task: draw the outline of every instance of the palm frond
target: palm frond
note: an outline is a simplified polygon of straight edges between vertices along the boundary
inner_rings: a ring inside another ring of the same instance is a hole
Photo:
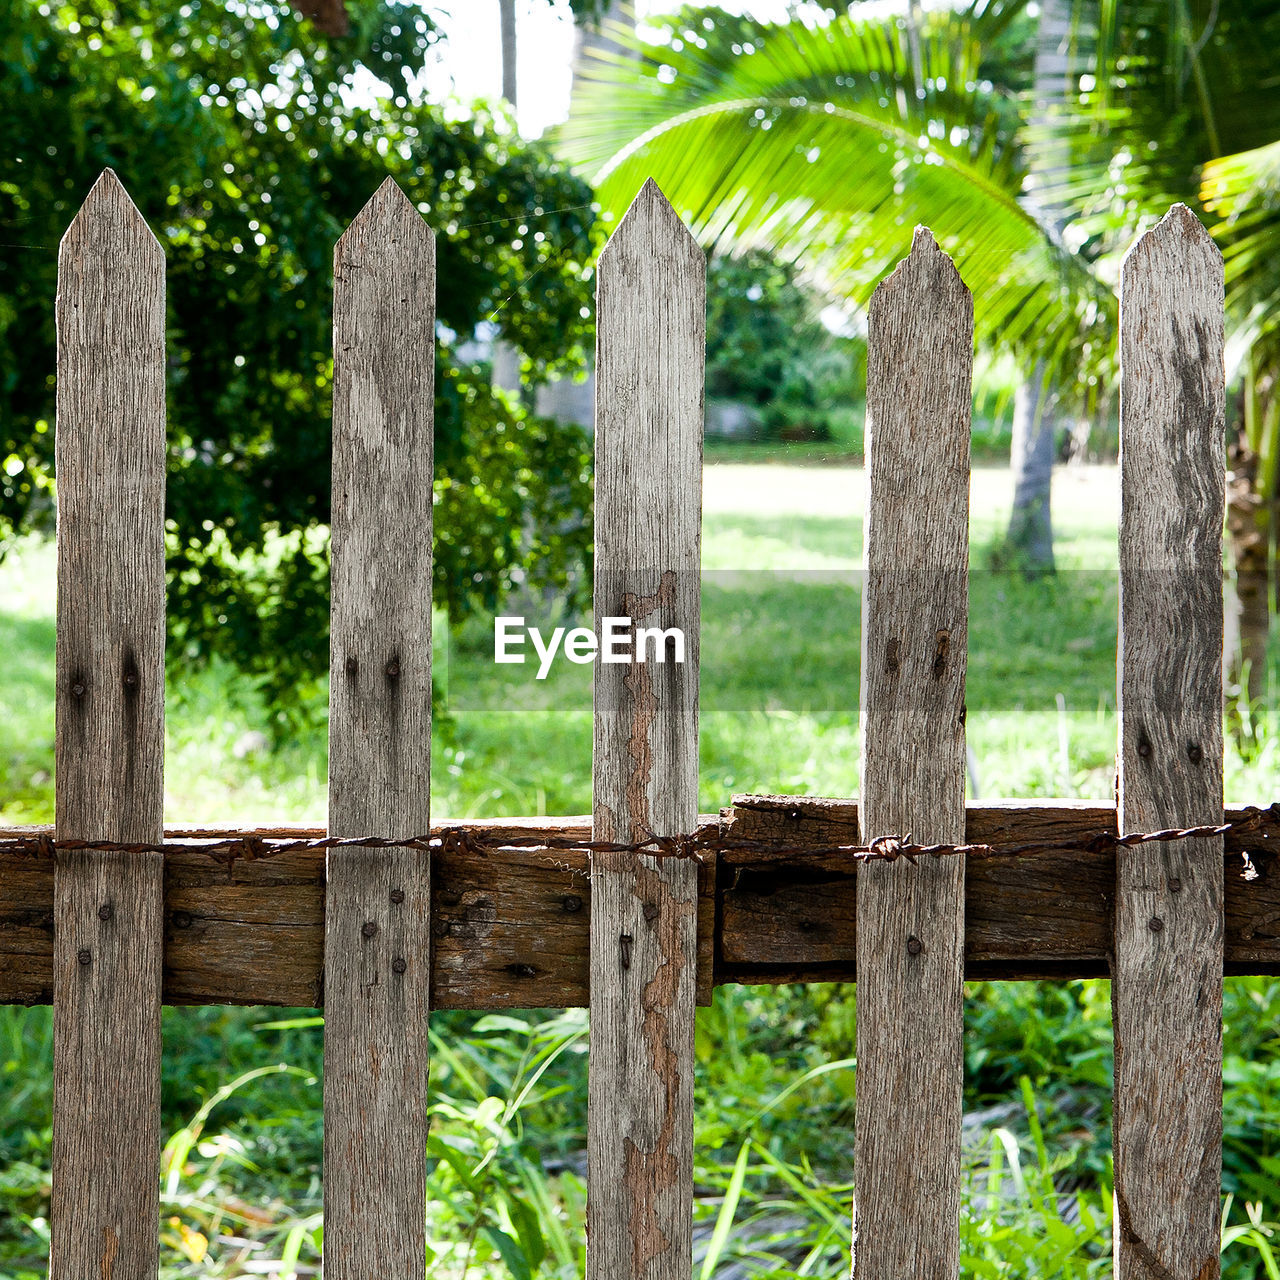
[[[1017,146],[998,118],[995,91],[977,75],[982,49],[971,14],[931,13],[919,35],[923,80],[917,84],[901,22],[841,18],[829,23],[749,24],[728,43],[705,37],[697,27],[672,32],[669,44],[598,58],[585,74],[559,145],[596,184],[602,204],[618,214],[647,177],[652,176],[705,242],[737,249],[762,246],[803,261],[831,289],[864,304],[878,281],[909,251],[914,224],[926,221],[975,294],[979,342],[1048,363],[1066,387],[1108,347],[1115,297],[1081,258],[1054,241],[1018,199],[1023,177]]]
[[[1280,139],[1267,145],[1218,159],[1204,166],[1199,194],[1205,208],[1215,219],[1210,228],[1224,253],[1231,335],[1228,356],[1236,364],[1246,351],[1253,351],[1254,358],[1275,367],[1280,361]]]

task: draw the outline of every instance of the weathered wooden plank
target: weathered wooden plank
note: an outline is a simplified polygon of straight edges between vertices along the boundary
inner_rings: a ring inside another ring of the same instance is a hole
[[[414,206],[389,178],[352,223],[335,250],[329,831],[334,835],[394,837],[428,829],[430,777],[433,425],[435,240]],[[408,1280],[424,1275],[430,949],[430,857],[419,850],[356,848],[329,851],[325,916],[324,1265],[329,1280],[364,1280],[376,1274]]]
[[[697,819],[698,763],[697,719],[702,426],[705,331],[705,261],[699,248],[652,180],[645,184],[601,255],[598,268],[595,548],[595,616],[599,635],[607,618],[629,617],[634,627],[682,629],[684,662],[668,646],[664,661],[596,664],[594,688],[594,831],[597,839],[625,841],[690,832]],[[587,1277],[593,1280],[688,1280],[692,1265],[692,1154],[695,976],[697,945],[698,866],[694,861],[629,855],[601,855],[592,860]]]
[[[863,840],[906,835],[928,842],[957,842],[964,832],[964,683],[966,659],[969,453],[973,312],[970,294],[927,230],[918,227],[910,255],[872,295],[868,333],[866,577],[862,628]],[[944,1279],[958,1275],[964,916],[964,862],[957,857],[919,863],[867,864],[858,869],[857,928],[858,967],[855,1156],[854,1274],[858,1280]]]
[[[1115,857],[1113,849],[1090,849],[1091,836],[1115,827],[1114,810],[1095,805],[1007,802],[968,809],[965,841],[1008,845],[1035,840],[1078,840],[1076,847],[1031,855],[986,855],[968,858],[965,887],[965,973],[967,978],[1106,976],[1112,932]],[[721,947],[717,977],[783,982],[788,971],[846,981],[855,979],[856,905],[855,868],[837,856],[789,857],[772,866],[756,855],[722,854]],[[858,836],[856,805],[846,802],[754,797],[738,800],[725,832],[731,835],[805,847],[855,842]]]
[[[1223,811],[1221,662],[1223,634],[1221,536],[1224,514],[1223,264],[1219,252],[1190,210],[1176,204],[1162,222],[1133,246],[1123,264],[1121,290],[1121,473],[1119,699],[1119,819],[1122,831],[1218,822]],[[1213,839],[1125,850],[1118,858],[1113,1004],[1115,1043],[1115,1269],[1118,1280],[1217,1277],[1220,1243],[1223,890],[1221,840]]]
[[[730,851],[720,856],[716,884],[700,884],[699,921],[712,940],[700,939],[698,988],[706,993],[714,983],[845,982],[856,978],[856,868],[843,856],[805,854],[805,847],[856,843],[859,835],[856,803],[809,797],[739,797],[723,822],[725,834],[774,843],[777,850]],[[590,884],[585,852],[520,849],[477,854],[451,848],[434,854],[432,872],[432,1008],[488,1009],[583,1006],[588,1002],[588,931]],[[965,840],[1011,844],[1031,839],[1075,842],[1055,853],[970,857],[966,873],[966,977],[978,979],[1068,979],[1109,976],[1116,877],[1114,850],[1090,847],[1098,831],[1115,830],[1116,809],[1078,802],[1013,801],[969,807]],[[223,865],[200,854],[169,852],[165,858],[164,1001],[169,1004],[257,1004],[313,1007],[322,1001],[324,854],[311,851]],[[1225,840],[1225,971],[1230,975],[1280,973],[1280,816],[1268,815],[1248,831],[1232,832]],[[52,1002],[53,864],[49,858],[0,858],[0,1003],[47,1004]],[[493,836],[591,838],[590,818],[452,822]],[[322,836],[323,829],[276,829],[280,836]],[[1245,807],[1228,807],[1227,822],[1245,819]],[[1255,875],[1246,880],[1241,854],[1249,853]],[[167,839],[185,839],[188,831],[170,827]],[[721,820],[703,815],[700,830]],[[0,840],[20,831],[0,828]]]
[[[163,251],[113,172],[107,170],[98,180],[63,238],[59,252],[57,315],[57,465],[58,543],[56,686],[57,834],[63,838],[155,843],[163,836],[165,369],[165,265]],[[54,1089],[51,1215],[51,1273],[57,1280],[116,1275],[141,1278],[157,1275],[163,855],[85,851],[60,857],[53,882]]]

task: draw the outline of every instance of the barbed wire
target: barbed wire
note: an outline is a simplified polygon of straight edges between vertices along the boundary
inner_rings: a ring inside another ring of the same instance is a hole
[[[1230,822],[1123,834],[1107,830],[1056,839],[1001,843],[916,843],[910,834],[881,836],[864,845],[845,843],[803,845],[740,837],[718,825],[708,825],[692,833],[624,842],[577,838],[553,834],[492,834],[473,827],[445,826],[436,832],[402,837],[296,837],[264,835],[260,833],[185,832],[181,838],[156,842],[121,842],[85,839],[59,839],[46,832],[0,837],[0,857],[56,858],[63,853],[93,851],[132,854],[197,854],[227,865],[238,860],[257,861],[291,854],[325,852],[333,850],[407,848],[426,852],[461,853],[483,856],[503,850],[575,852],[591,855],[643,855],[658,859],[700,859],[707,854],[757,853],[769,855],[769,859],[838,857],[852,863],[905,859],[914,866],[921,858],[1027,856],[1040,853],[1079,851],[1098,852],[1192,839],[1214,838],[1252,829],[1265,820],[1280,823],[1280,801],[1266,807],[1250,806],[1243,816]],[[1248,850],[1242,850],[1245,879],[1257,878]]]

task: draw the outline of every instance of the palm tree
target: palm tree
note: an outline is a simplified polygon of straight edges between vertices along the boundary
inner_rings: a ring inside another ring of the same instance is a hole
[[[575,45],[573,67],[574,85],[578,84],[581,72],[591,57],[602,52],[625,53],[634,41],[637,17],[635,0],[596,0],[589,11],[578,15],[575,30]]]
[[[723,246],[768,246],[801,257],[855,303],[864,303],[875,284],[908,249],[912,223],[927,221],[980,301],[977,340],[990,349],[1011,351],[1029,368],[1039,359],[1063,406],[1085,412],[1114,380],[1115,286],[1120,258],[1134,236],[1178,199],[1211,220],[1228,256],[1230,346],[1244,386],[1231,538],[1242,602],[1241,651],[1251,697],[1260,694],[1265,652],[1267,557],[1277,524],[1274,500],[1280,426],[1280,94],[1276,93],[1272,51],[1280,45],[1280,11],[1271,0],[1134,0],[1121,7],[1088,0],[1073,7],[1071,41],[1090,58],[1061,83],[1058,108],[1033,121],[984,74],[984,57],[1025,13],[1026,0],[972,0],[966,8],[922,16],[917,73],[905,26],[893,18],[764,25],[688,9],[673,26],[670,44],[645,49],[640,70],[604,55],[580,86],[561,144],[594,178],[605,206],[617,211],[650,173],[703,237]],[[1054,217],[1038,219],[1026,196],[1028,167],[1040,177],[1034,199]]]
[[[1015,489],[1006,539],[1007,557],[1035,572],[1054,570],[1051,510],[1051,481],[1056,449],[1057,402],[1042,362],[1037,361],[1029,377],[1019,387],[1015,398],[1011,458]],[[1048,125],[1070,91],[1071,77],[1077,72],[1070,7],[1066,0],[1042,0],[1037,26],[1033,88],[1034,118]],[[1059,169],[1069,158],[1062,148],[1044,148],[1032,154],[1026,181],[1026,202],[1051,234],[1060,234],[1062,210],[1036,199],[1038,189],[1055,180]]]
[[[1280,141],[1207,163],[1203,171],[1202,196],[1206,208],[1220,219],[1216,229],[1223,246],[1234,321],[1235,354],[1241,368],[1238,429],[1229,451],[1231,470],[1228,494],[1228,531],[1236,567],[1243,688],[1251,704],[1262,695],[1263,647],[1269,624],[1268,585],[1274,581],[1273,607],[1280,612],[1280,573],[1275,572],[1280,531]]]
[[[502,68],[502,96],[514,110],[517,104],[517,32],[515,0],[499,0]]]
[[[766,24],[711,11],[685,10],[667,45],[642,48],[639,62],[601,53],[581,75],[569,122],[560,132],[558,143],[591,177],[605,206],[619,212],[643,178],[652,175],[703,238],[726,248],[764,247],[805,261],[830,288],[861,305],[886,272],[909,251],[913,224],[926,220],[983,303],[978,319],[980,342],[1042,360],[1066,396],[1089,399],[1088,353],[1106,349],[1115,314],[1114,294],[1088,260],[1048,234],[1020,198],[1025,172],[1016,104],[985,76],[984,51],[1001,40],[1026,4],[977,1],[968,10],[923,12],[915,44],[907,24],[842,16],[824,24]]]
[[[1280,103],[1272,53],[1280,41],[1280,10],[1269,0],[1133,0],[1125,6],[1103,6],[1083,28],[1097,49],[1091,76],[1078,83],[1061,117],[1042,136],[1043,142],[1069,148],[1072,156],[1053,195],[1072,210],[1071,231],[1092,250],[1108,253],[1122,248],[1146,219],[1176,198],[1199,210],[1222,246],[1227,267],[1228,377],[1238,390],[1230,439],[1227,536],[1234,570],[1238,647],[1233,664],[1235,687],[1247,709],[1237,722],[1247,738],[1252,721],[1247,711],[1263,694],[1270,615],[1268,586],[1275,572],[1277,459],[1280,454],[1280,333],[1280,216],[1276,178],[1280,168]]]

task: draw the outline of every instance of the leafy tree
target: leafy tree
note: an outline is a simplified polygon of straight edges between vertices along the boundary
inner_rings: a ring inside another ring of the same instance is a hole
[[[421,9],[395,0],[351,2],[347,36],[327,37],[272,0],[193,0],[180,8],[163,0],[79,0],[58,4],[0,0],[0,227],[0,529],[47,527],[52,504],[55,245],[101,168],[116,168],[168,255],[170,468],[167,504],[172,654],[186,661],[220,652],[259,675],[279,700],[326,669],[331,267],[333,243],[388,172],[398,180],[437,232],[439,343],[436,404],[436,598],[455,609],[491,604],[511,581],[558,582],[583,553],[585,518],[574,527],[563,516],[589,505],[587,446],[580,431],[534,418],[490,388],[486,370],[463,361],[457,344],[490,318],[539,373],[577,364],[590,324],[591,193],[539,147],[505,136],[486,118],[458,120],[418,100],[413,87],[436,31]]]
[[[809,433],[825,434],[827,412],[835,399],[849,404],[860,392],[862,341],[835,336],[826,329],[819,316],[824,299],[801,281],[794,265],[757,249],[739,256],[714,255],[708,267],[706,388],[708,396],[729,398],[761,407],[768,427],[775,430],[791,425],[802,426]]]

